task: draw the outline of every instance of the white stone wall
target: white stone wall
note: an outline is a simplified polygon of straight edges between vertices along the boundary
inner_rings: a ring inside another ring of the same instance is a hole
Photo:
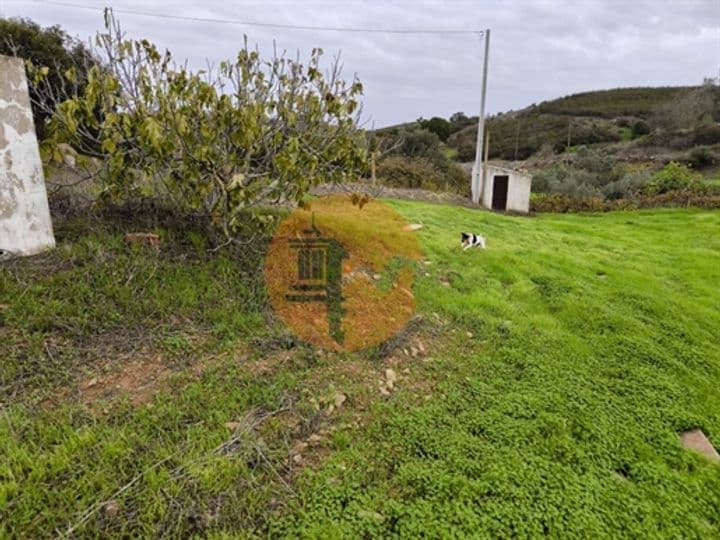
[[[9,253],[13,255],[30,255],[55,246],[41,161],[34,126],[24,66],[22,59],[0,56],[0,257]]]
[[[494,181],[494,176],[508,176],[508,193],[506,210],[524,213],[529,213],[529,207],[531,184],[531,176],[520,172],[490,165],[487,166],[486,183],[483,195],[483,206],[489,209],[492,209],[492,204]]]

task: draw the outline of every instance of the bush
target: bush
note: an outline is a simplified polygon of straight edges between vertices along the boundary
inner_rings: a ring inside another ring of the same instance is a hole
[[[685,165],[672,161],[655,174],[650,182],[647,183],[644,190],[648,195],[658,195],[669,192],[676,191],[702,191],[704,186],[700,181],[698,174]]]
[[[641,136],[649,134],[652,131],[648,123],[642,120],[637,120],[632,126],[632,138],[637,138]]]
[[[717,161],[716,156],[709,147],[701,146],[702,147],[697,147],[691,150],[689,156],[689,163],[693,168],[697,170],[713,166]]]
[[[427,130],[437,135],[439,139],[443,142],[447,140],[451,133],[452,128],[449,121],[439,117],[433,117],[429,120],[420,119],[418,122],[422,128]]]
[[[616,183],[621,179],[622,171],[615,163],[613,159],[587,147],[580,147],[575,154],[571,165],[563,164],[551,166],[535,174],[532,183],[532,191],[539,193],[560,193],[585,197],[604,197],[604,187],[614,183],[611,191],[615,190],[623,184]]]
[[[356,178],[367,166],[365,143],[357,127],[357,113],[362,86],[357,79],[347,83],[339,78],[341,68],[337,57],[325,76],[320,62],[322,49],[313,49],[307,64],[277,56],[265,61],[246,43],[232,61],[221,62],[216,70],[194,71],[174,62],[168,50],[163,55],[147,40],[129,40],[111,14],[106,11],[106,31],[96,37],[109,60],[104,72],[96,66],[89,71],[87,86],[78,94],[60,104],[48,125],[48,136],[43,145],[44,154],[62,162],[61,144],[71,144],[80,153],[100,157],[92,172],[102,183],[102,200],[118,203],[140,198],[170,199],[179,211],[195,211],[210,215],[229,240],[243,227],[243,209],[272,202],[300,202],[313,185]],[[89,148],[95,143],[102,149],[100,155]]]
[[[672,191],[656,195],[643,194],[637,197],[612,200],[606,200],[596,197],[583,197],[566,194],[541,195],[532,197],[530,203],[530,211],[537,212],[565,213],[572,212],[597,212],[631,210],[643,208],[674,207],[692,207],[708,209],[720,209],[720,192],[708,190],[702,193],[684,190],[682,191]]]
[[[696,128],[693,133],[693,138],[692,140],[695,145],[705,145],[720,144],[720,124],[713,124],[711,125],[703,125]]]
[[[399,131],[396,136],[401,140],[400,146],[393,151],[392,154],[413,158],[422,158],[429,161],[433,164],[439,166],[443,166],[446,161],[446,157],[440,147],[440,139],[436,134],[426,129],[414,127],[416,128],[405,128]]]
[[[383,184],[394,187],[417,189],[421,188],[436,191],[451,191],[464,194],[469,190],[469,179],[462,168],[454,164],[449,164],[445,167],[438,167],[430,161],[424,158],[412,158],[405,156],[389,156],[378,163],[377,176]]]
[[[604,197],[609,200],[618,200],[633,196],[642,190],[647,183],[651,180],[651,176],[648,170],[642,170],[625,173],[622,177],[603,186],[601,190]]]

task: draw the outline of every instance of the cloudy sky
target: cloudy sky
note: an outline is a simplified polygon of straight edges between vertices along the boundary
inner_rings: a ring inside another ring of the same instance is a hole
[[[396,34],[286,29],[206,21],[191,21],[154,17],[149,14],[209,19],[320,27],[391,29],[470,30],[491,29],[487,106],[488,113],[518,109],[543,100],[582,91],[622,86],[697,85],[707,76],[717,77],[720,70],[720,0],[266,0],[177,0],[0,0],[0,13],[6,17],[28,17],[43,25],[59,24],[70,33],[86,39],[102,26],[102,7],[111,5],[130,36],[147,38],[198,66],[232,57],[242,42],[243,34],[269,53],[274,38],[281,49],[306,54],[316,45],[331,53],[341,51],[347,78],[356,73],[365,86],[364,119],[376,127],[436,115],[446,117],[457,111],[478,114],[482,61],[482,39],[475,34]]]

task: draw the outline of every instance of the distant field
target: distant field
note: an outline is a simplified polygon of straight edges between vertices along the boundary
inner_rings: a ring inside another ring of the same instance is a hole
[[[367,538],[467,537],[710,538],[720,537],[720,467],[680,447],[678,431],[700,427],[720,448],[720,233],[720,212],[667,210],[518,218],[452,206],[390,201],[409,221],[425,225],[418,232],[426,260],[417,265],[414,291],[420,317],[389,347],[357,354],[327,354],[298,343],[270,316],[260,271],[264,244],[211,253],[198,230],[160,227],[161,251],[126,246],[121,234],[139,226],[132,222],[75,220],[57,226],[58,248],[49,254],[0,264],[0,537],[38,538],[58,535],[152,537],[156,536]],[[488,251],[460,251],[459,231],[480,231],[488,237]],[[398,379],[391,392],[380,392],[389,368]]]

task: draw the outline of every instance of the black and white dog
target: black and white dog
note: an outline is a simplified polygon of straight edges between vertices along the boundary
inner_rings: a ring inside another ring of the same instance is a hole
[[[486,250],[486,243],[484,237],[473,233],[461,232],[461,243],[463,247],[463,250],[467,250],[469,248],[478,247]]]

